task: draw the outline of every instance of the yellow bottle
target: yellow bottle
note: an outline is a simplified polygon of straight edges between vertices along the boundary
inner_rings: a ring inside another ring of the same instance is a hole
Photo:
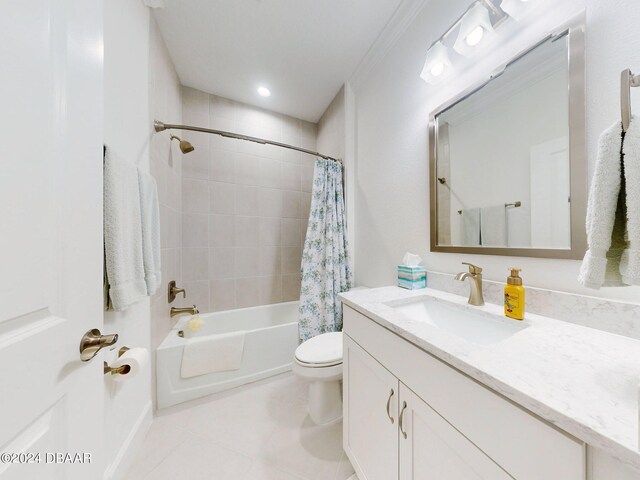
[[[523,320],[525,311],[525,290],[522,284],[522,279],[519,275],[520,269],[515,268],[511,268],[511,274],[507,279],[507,284],[504,289],[504,311],[506,316],[518,320]]]

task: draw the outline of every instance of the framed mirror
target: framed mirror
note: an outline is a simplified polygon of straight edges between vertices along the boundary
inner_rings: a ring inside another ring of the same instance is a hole
[[[442,252],[580,259],[586,250],[585,218],[587,189],[587,161],[585,151],[585,86],[584,25],[569,25],[540,42],[507,64],[504,70],[438,108],[430,116],[429,134],[430,138],[431,251]]]

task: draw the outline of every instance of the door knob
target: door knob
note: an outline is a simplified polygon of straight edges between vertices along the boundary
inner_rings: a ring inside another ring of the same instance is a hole
[[[118,339],[118,335],[116,334],[102,335],[99,329],[92,329],[85,333],[82,338],[80,344],[80,356],[82,361],[86,361],[90,360],[97,355],[97,354],[103,347],[110,346],[116,343]]]

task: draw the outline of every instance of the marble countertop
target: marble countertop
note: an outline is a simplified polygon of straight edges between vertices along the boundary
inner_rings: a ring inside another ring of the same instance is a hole
[[[500,342],[490,345],[472,343],[427,323],[411,319],[389,305],[426,296],[492,317],[496,321],[517,321],[503,317],[502,306],[487,304],[481,307],[467,305],[467,299],[456,295],[431,289],[409,291],[394,286],[372,289],[354,290],[338,296],[344,303],[386,328],[570,434],[595,447],[601,448],[617,459],[640,470],[639,433],[638,418],[640,374],[640,341],[625,337],[533,314],[526,314],[520,331]]]

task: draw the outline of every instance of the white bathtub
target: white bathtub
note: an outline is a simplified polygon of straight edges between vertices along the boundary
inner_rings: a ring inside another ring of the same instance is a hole
[[[264,306],[239,309],[201,315],[205,323],[204,327],[197,332],[197,336],[213,335],[242,330],[247,330],[241,367],[239,370],[214,373],[183,379],[181,375],[181,364],[184,345],[188,340],[179,335],[188,318],[182,318],[164,340],[157,350],[157,391],[158,407],[162,408],[255,381],[290,370],[295,351],[298,345],[298,301]]]

